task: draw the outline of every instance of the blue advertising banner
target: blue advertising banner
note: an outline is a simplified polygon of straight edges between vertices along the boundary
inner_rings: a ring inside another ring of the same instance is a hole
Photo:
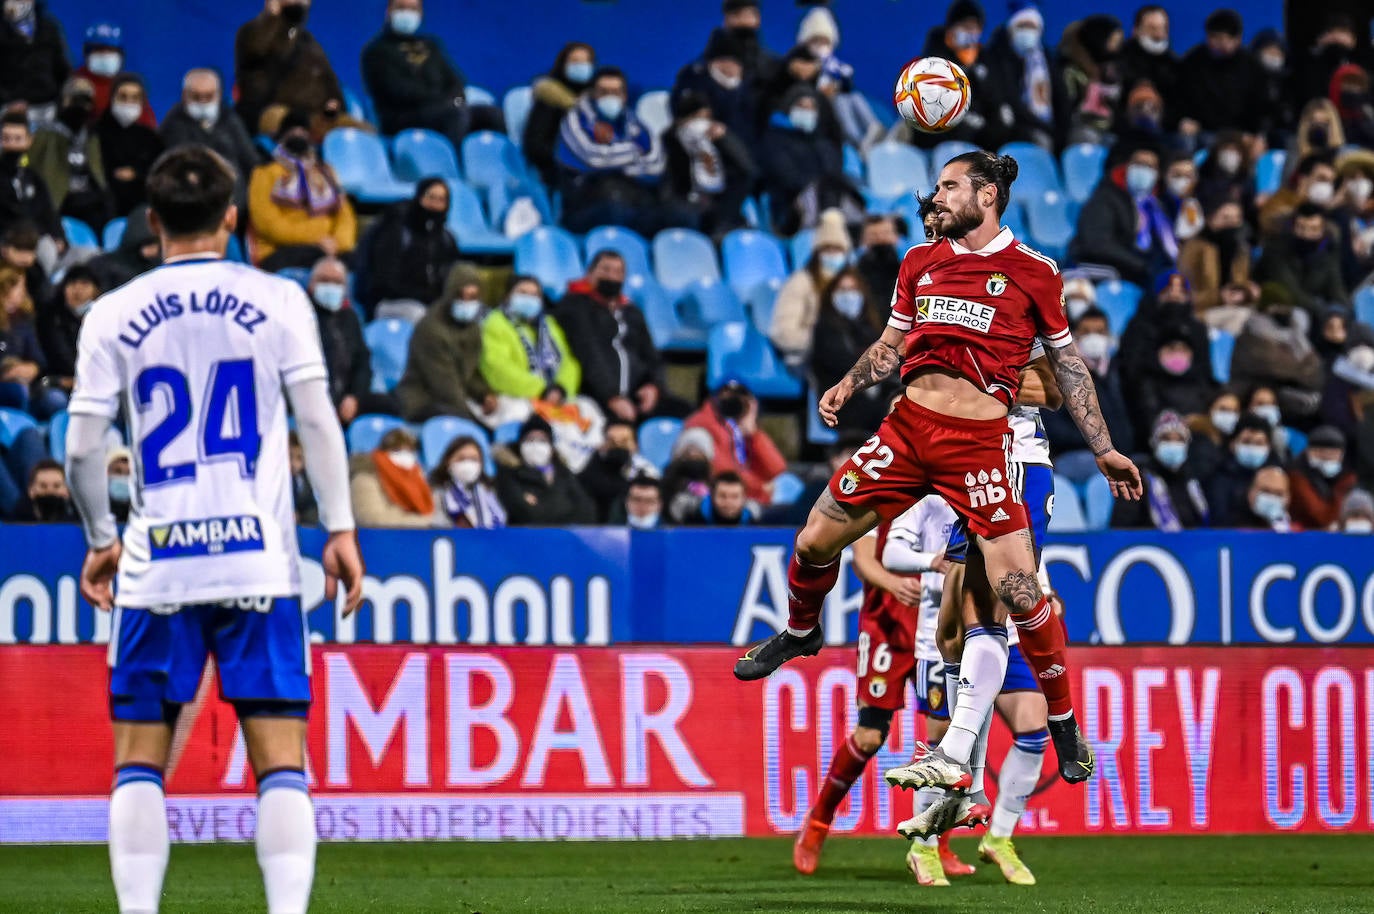
[[[304,602],[315,641],[441,644],[605,645],[638,642],[745,644],[770,634],[786,621],[786,570],[794,531],[768,528],[634,532],[616,527],[567,530],[441,531],[363,531],[360,536],[368,566],[364,607],[347,620],[324,597],[324,575],[317,561],[324,534],[302,529]],[[1054,537],[1044,551],[1052,581],[1067,605],[1070,638],[1083,644],[1374,644],[1374,539],[1330,534],[1274,534],[1227,531],[1175,534],[1111,532]],[[100,643],[109,639],[109,618],[80,600],[76,583],[84,545],[75,526],[22,527],[0,525],[0,643]],[[861,592],[846,560],[841,580],[828,600],[821,620],[831,644],[854,639]]]

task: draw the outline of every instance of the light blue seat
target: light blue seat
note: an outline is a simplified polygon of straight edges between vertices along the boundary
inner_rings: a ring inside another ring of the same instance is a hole
[[[501,424],[493,431],[493,441],[496,445],[507,446],[512,446],[518,441],[520,431],[523,425],[522,422],[515,421]]]
[[[561,297],[568,283],[584,274],[583,262],[576,242],[571,234],[555,226],[541,226],[515,240],[514,270],[518,274],[538,277],[551,299]]]
[[[364,203],[390,203],[411,198],[415,190],[414,183],[400,180],[393,174],[383,142],[377,135],[355,128],[339,127],[326,134],[323,145],[324,160],[334,169],[342,186],[351,196]]]
[[[752,196],[745,199],[741,207],[741,214],[747,227],[761,229],[766,228],[766,217],[760,211],[758,200]]]
[[[472,85],[468,85],[465,89],[465,100],[468,106],[476,106],[480,105],[493,106],[497,104],[496,96],[489,90],[482,87]]]
[[[1014,194],[1001,219],[1003,225],[1010,229],[1018,240],[1030,242],[1031,236],[1021,201]]]
[[[861,153],[852,145],[845,143],[842,149],[843,157],[843,172],[859,186],[863,186],[865,182],[865,164]]]
[[[1287,160],[1287,151],[1280,149],[1273,149],[1265,152],[1256,163],[1255,180],[1255,190],[1257,194],[1266,195],[1271,195],[1280,189]]]
[[[512,142],[519,146],[522,142],[523,132],[533,105],[532,90],[531,86],[517,86],[507,91],[504,97],[502,107],[508,135]]]
[[[370,321],[363,329],[364,338],[370,351],[374,393],[389,392],[395,388],[404,373],[410,340],[414,326],[407,321],[393,318]]]
[[[965,141],[949,140],[939,143],[932,151],[930,162],[930,172],[936,177],[950,159],[967,152],[977,151],[980,147]]]
[[[628,228],[617,226],[598,226],[588,233],[583,244],[587,262],[590,263],[595,254],[603,250],[612,250],[620,254],[625,263],[626,277],[635,276],[652,277],[648,242],[636,232]]]
[[[773,349],[771,343],[748,323],[743,321],[716,323],[710,329],[707,351],[707,387],[713,390],[730,377],[740,378],[758,398],[796,398],[802,396],[803,388],[801,381],[788,371]]]
[[[700,350],[704,345],[704,335],[697,333],[688,333],[682,324],[677,312],[673,298],[650,276],[632,276],[627,277],[623,291],[643,312],[651,336],[657,348],[664,350]]]
[[[354,454],[370,453],[378,447],[382,438],[393,429],[406,427],[406,423],[397,416],[377,414],[365,414],[356,417],[349,426],[346,435],[349,453]]]
[[[226,249],[226,260],[238,263],[248,263],[246,253],[242,243],[237,235],[231,234],[229,237]]]
[[[118,248],[127,227],[127,219],[123,217],[117,217],[106,223],[102,235],[102,245],[105,251],[113,251]]]
[[[796,503],[805,490],[807,484],[798,476],[788,470],[773,479],[773,486],[771,504],[776,505],[791,505]]]
[[[0,407],[0,446],[7,448],[13,445],[15,438],[27,429],[37,429],[38,425],[35,419],[27,413],[16,409]]]
[[[1032,143],[1016,141],[1007,143],[999,150],[1000,154],[1009,155],[1016,159],[1018,166],[1018,176],[1014,185],[1013,194],[1021,194],[1025,200],[1036,200],[1048,191],[1063,192],[1063,185],[1058,172],[1058,166],[1052,154],[1044,148]]]
[[[705,340],[705,335],[714,325],[725,322],[745,322],[747,318],[743,305],[726,284],[716,281],[697,281],[677,292],[677,306],[679,318],[687,331],[696,331],[688,338]]]
[[[635,109],[636,116],[654,136],[660,136],[671,125],[673,120],[670,108],[670,93],[665,90],[652,90],[641,95],[636,104]]]
[[[523,184],[526,174],[523,161],[518,150],[506,135],[492,131],[477,131],[464,138],[461,152],[462,168],[468,182],[476,187],[485,189],[494,185]]]
[[[1308,443],[1308,435],[1305,433],[1295,428],[1285,426],[1282,431],[1286,437],[1286,441],[1287,447],[1290,457],[1296,457],[1300,455],[1307,449]]]
[[[721,275],[714,247],[710,239],[701,233],[690,229],[674,228],[659,232],[653,239],[652,250],[656,278],[663,287],[671,292],[680,290],[697,281],[720,281]]]
[[[667,466],[671,459],[672,450],[683,428],[683,421],[675,418],[660,417],[647,420],[639,426],[637,438],[639,453],[661,471]]]
[[[495,475],[495,467],[491,457],[489,432],[481,425],[471,419],[449,416],[439,416],[427,420],[420,429],[421,460],[426,470],[432,470],[437,466],[445,450],[454,439],[464,436],[475,438],[481,449],[487,475]]]
[[[766,336],[769,332],[778,294],[783,284],[782,279],[773,279],[755,286],[745,298],[743,303],[753,325],[758,331]]]
[[[310,270],[305,267],[283,267],[274,274],[284,279],[288,279],[298,284],[303,289],[307,289],[309,282]]]
[[[932,185],[928,165],[923,155],[913,147],[905,143],[884,142],[874,145],[869,153],[867,162],[868,178],[866,190],[871,203],[870,208],[882,208],[899,198],[918,191],[927,192]]]
[[[1071,480],[1056,472],[1055,477],[1055,498],[1054,509],[1048,528],[1051,533],[1082,533],[1089,529],[1088,521],[1080,495]]]
[[[69,425],[70,415],[66,410],[60,410],[50,418],[48,426],[48,442],[49,452],[53,459],[65,464],[67,430]]]
[[[818,410],[820,396],[821,392],[813,379],[807,383],[806,414],[806,436],[808,443],[816,445],[830,445],[836,443],[839,439],[838,432],[826,425],[820,417]]]
[[[788,244],[792,267],[795,271],[806,266],[813,252],[815,231],[811,228],[802,228],[790,240]]]
[[[1066,147],[1061,157],[1065,193],[1071,199],[1080,204],[1088,199],[1100,180],[1107,153],[1106,147],[1098,144],[1082,143]]]
[[[1109,326],[1114,333],[1121,333],[1135,313],[1144,292],[1138,285],[1120,279],[1104,281],[1096,286],[1097,298],[1097,307],[1106,313],[1109,319]]]
[[[514,250],[514,243],[488,225],[480,200],[475,191],[464,182],[456,180],[447,181],[450,192],[450,207],[446,225],[454,235],[463,254],[508,254]]]
[[[1095,531],[1105,530],[1109,528],[1114,505],[1114,501],[1109,484],[1105,477],[1098,473],[1088,478],[1084,487],[1085,516],[1088,530]],[[1056,491],[1056,508],[1058,503]]]
[[[773,235],[753,229],[737,229],[727,234],[722,241],[721,250],[725,276],[732,290],[742,299],[748,299],[755,287],[785,279],[788,273],[786,255],[782,246]]]
[[[1369,324],[1374,324],[1374,285],[1366,285],[1354,294],[1354,304],[1357,320]]]
[[[461,179],[456,153],[448,139],[437,132],[421,129],[405,130],[396,136],[393,143],[396,176],[404,180],[415,181],[431,177],[450,179]]]
[[[345,112],[353,119],[376,125],[376,119],[369,98],[364,94],[344,85],[343,90],[343,99]]]
[[[92,228],[83,221],[74,217],[64,216],[61,220],[64,233],[69,244],[74,247],[84,247],[97,248],[101,247],[100,242]]]
[[[1059,454],[1055,459],[1055,474],[1056,480],[1063,479],[1075,487],[1083,484],[1094,475],[1099,475],[1096,459],[1090,450],[1080,449]]]
[[[1026,209],[1033,246],[1043,253],[1060,261],[1066,256],[1068,245],[1075,232],[1074,223],[1070,217],[1067,196],[1057,191],[1046,191]]]
[[[502,228],[508,210],[515,201],[521,198],[528,198],[542,217],[540,224],[551,225],[556,224],[552,203],[544,187],[537,177],[527,173],[523,178],[510,180],[505,183],[492,185],[486,188],[487,208],[492,226],[496,229]]]
[[[1218,383],[1225,384],[1229,383],[1231,374],[1231,365],[1236,339],[1232,334],[1223,330],[1213,329],[1209,333],[1209,346],[1214,378]]]

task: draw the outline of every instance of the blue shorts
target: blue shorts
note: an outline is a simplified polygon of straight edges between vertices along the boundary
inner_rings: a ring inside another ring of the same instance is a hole
[[[1018,645],[1011,645],[1009,649],[1008,664],[1001,693],[1018,692],[1036,692],[1040,691],[1039,683],[1034,672],[1029,665]]]
[[[942,660],[918,660],[913,682],[916,693],[916,709],[918,713],[929,718],[940,720],[949,720],[949,711],[944,674],[946,666]]]
[[[263,598],[187,606],[172,614],[159,614],[143,609],[118,608],[114,620],[109,654],[111,719],[118,721],[172,723],[182,705],[194,700],[208,656],[217,662],[221,698],[234,704],[241,717],[259,714],[305,717],[311,697],[309,656],[304,613],[299,598]]]
[[[1051,467],[1040,465],[1012,464],[1021,470],[1022,500],[1028,511],[1035,545],[1037,562],[1048,530],[1048,525],[1053,512],[1054,492],[1053,471]],[[945,552],[946,559],[953,562],[966,562],[968,543],[967,529],[963,521],[959,519],[952,530]]]

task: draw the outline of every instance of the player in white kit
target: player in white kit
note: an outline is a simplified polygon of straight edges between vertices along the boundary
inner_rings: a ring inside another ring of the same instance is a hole
[[[170,846],[162,778],[179,709],[194,698],[208,656],[217,661],[222,697],[236,707],[258,785],[257,850],[270,914],[299,914],[307,909],[314,869],[315,823],[304,774],[306,718],[310,697],[309,663],[287,446],[289,400],[328,537],[322,556],[330,599],[341,581],[347,588],[346,613],[359,604],[364,570],[354,528],[343,437],[332,405],[312,307],[298,285],[222,258],[236,221],[233,167],[206,147],[190,146],[167,152],[147,178],[151,225],[160,237],[165,264],[96,300],[81,328],[67,448],[69,481],[89,545],[81,576],[81,592],[94,605],[114,612],[110,643],[110,706],[115,746],[115,775],[108,816],[111,868],[121,914],[156,914]],[[105,433],[122,412],[135,454],[131,510],[121,543],[110,508],[104,456]]]

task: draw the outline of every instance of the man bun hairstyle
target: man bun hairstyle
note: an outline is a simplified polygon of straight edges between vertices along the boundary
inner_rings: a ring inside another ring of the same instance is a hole
[[[1004,214],[1010,200],[1010,189],[1019,172],[1019,165],[1011,155],[1000,155],[984,150],[979,150],[961,154],[951,159],[949,164],[958,163],[965,164],[970,181],[976,191],[987,185],[995,186],[997,193],[996,210],[999,217]]]
[[[234,167],[214,150],[202,145],[187,145],[172,149],[160,156],[151,169],[147,181],[147,194],[150,207],[157,216],[166,235],[175,239],[214,234],[218,230],[233,199],[237,176]]]

